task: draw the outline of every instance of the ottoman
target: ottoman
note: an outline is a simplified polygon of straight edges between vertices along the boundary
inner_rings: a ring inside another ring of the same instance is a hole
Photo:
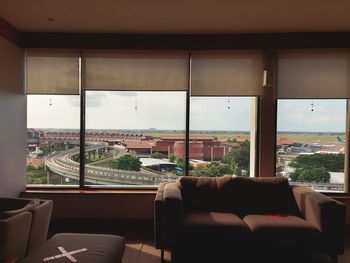
[[[51,238],[40,248],[29,254],[27,257],[20,261],[22,263],[38,263],[42,262],[53,263],[67,263],[71,262],[92,263],[121,263],[125,248],[125,241],[124,237],[114,235],[94,234],[59,233],[55,235]]]

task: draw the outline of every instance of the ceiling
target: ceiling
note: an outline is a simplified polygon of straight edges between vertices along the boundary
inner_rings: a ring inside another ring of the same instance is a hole
[[[346,31],[350,31],[350,0],[344,0],[0,0],[0,16],[21,31],[33,32],[126,33],[193,34],[232,33],[304,32]]]

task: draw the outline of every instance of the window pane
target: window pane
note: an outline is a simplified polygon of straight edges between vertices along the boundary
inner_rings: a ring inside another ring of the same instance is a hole
[[[334,100],[316,100],[305,99],[301,100],[278,100],[278,107],[277,130],[277,143],[276,174],[288,177],[291,183],[309,186],[316,190],[325,191],[344,191],[344,168],[346,117],[346,100],[342,99]]]
[[[85,158],[86,162],[85,183],[96,185],[157,185],[161,182],[175,181],[178,175],[182,175],[183,165],[174,155],[178,144],[184,144],[185,134],[185,92],[164,92],[86,91],[86,151]]]
[[[27,95],[27,184],[32,185],[77,185],[79,180],[79,145],[80,135],[79,130],[80,118],[80,100],[79,96],[71,95]]]
[[[251,156],[253,156],[255,144],[255,113],[255,98],[251,97],[191,97],[190,150],[190,174],[196,176],[221,176],[225,175],[230,176],[234,175],[253,176],[254,160]]]

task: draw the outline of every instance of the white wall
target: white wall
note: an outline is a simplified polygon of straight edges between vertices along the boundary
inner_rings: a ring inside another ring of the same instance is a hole
[[[1,36],[0,37],[0,196],[18,196],[20,192],[25,189],[26,177],[25,169],[26,139],[26,98],[24,92],[24,50]]]

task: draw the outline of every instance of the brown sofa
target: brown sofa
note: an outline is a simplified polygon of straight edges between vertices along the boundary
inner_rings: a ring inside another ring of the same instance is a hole
[[[287,179],[282,177],[259,178],[233,177],[199,178],[186,176],[180,178],[177,183],[161,184],[155,199],[155,238],[156,248],[161,249],[163,260],[164,249],[170,249],[175,261],[185,262],[184,258],[189,259],[191,254],[194,258],[188,262],[208,260],[214,262],[219,262],[217,257],[222,255],[224,259],[240,257],[243,259],[229,262],[271,262],[273,255],[278,254],[280,258],[276,257],[276,262],[287,262],[287,259],[294,257],[290,262],[304,262],[300,259],[308,257],[316,258],[314,262],[323,262],[320,258],[326,253],[332,261],[336,263],[338,254],[343,254],[344,246],[345,208],[343,204],[305,187],[289,186]]]

